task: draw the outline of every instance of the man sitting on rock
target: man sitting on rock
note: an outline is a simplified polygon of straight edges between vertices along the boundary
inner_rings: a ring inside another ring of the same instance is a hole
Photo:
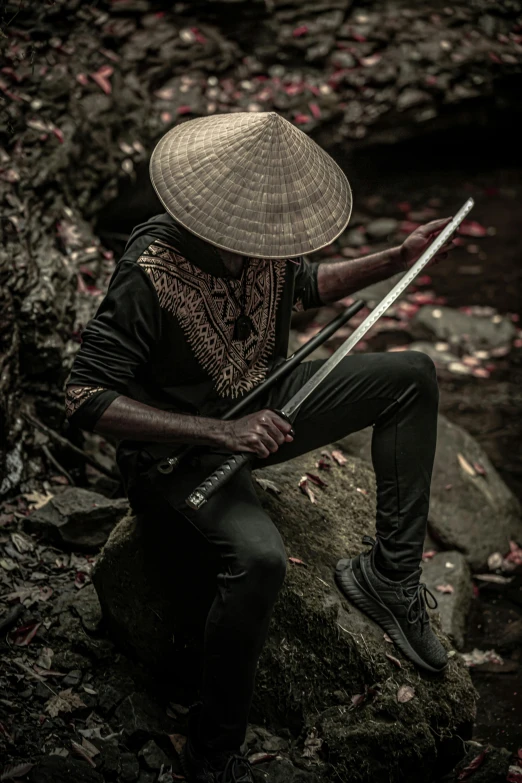
[[[434,364],[425,354],[410,351],[347,356],[302,406],[293,427],[276,413],[321,365],[322,360],[303,363],[240,419],[219,421],[224,412],[263,380],[287,356],[291,311],[329,304],[410,267],[448,221],[439,219],[416,229],[400,246],[359,259],[312,264],[304,255],[329,245],[344,231],[350,217],[352,201],[349,183],[337,164],[306,135],[275,113],[237,113],[201,118],[178,125],[160,140],[151,158],[151,178],[165,212],[135,227],[97,314],[85,329],[67,386],[67,410],[72,424],[119,439],[118,461],[133,510],[154,515],[181,534],[185,526],[193,526],[215,562],[215,595],[206,619],[201,702],[193,707],[183,763],[189,781],[204,783],[242,783],[253,780],[249,764],[241,754],[254,685],[257,662],[266,637],[272,609],[284,579],[287,558],[280,534],[259,503],[248,467],[242,470],[198,511],[191,510],[183,501],[231,452],[252,452],[256,468],[293,458],[366,427],[373,426],[372,456],[377,480],[376,540],[368,539],[370,550],[338,563],[337,584],[354,603],[381,625],[407,657],[429,672],[440,672],[448,663],[445,650],[430,627],[426,605],[431,594],[420,580],[437,426],[438,390]],[[159,460],[172,455],[174,443],[201,447],[172,473],[163,475],[154,469]]]

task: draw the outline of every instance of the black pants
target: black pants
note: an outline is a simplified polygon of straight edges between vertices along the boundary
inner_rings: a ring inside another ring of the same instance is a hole
[[[181,540],[186,525],[196,528],[204,550],[212,550],[217,560],[215,595],[205,624],[202,702],[201,737],[211,750],[238,749],[244,739],[254,685],[257,662],[267,634],[272,609],[285,575],[287,557],[279,531],[259,503],[248,468],[241,472],[196,513],[179,502],[223,459],[223,454],[205,453],[197,464],[162,478],[154,490],[154,505],[166,517],[161,522],[178,528]],[[295,439],[265,460],[257,459],[254,468],[287,460],[366,427],[373,426],[372,456],[377,482],[376,535],[388,568],[418,569],[426,530],[431,476],[436,442],[438,390],[434,366],[430,358],[420,352],[407,351],[382,354],[355,355],[345,358],[301,408],[294,424]],[[300,365],[278,388],[271,391],[262,407],[280,408],[323,362],[315,361]]]

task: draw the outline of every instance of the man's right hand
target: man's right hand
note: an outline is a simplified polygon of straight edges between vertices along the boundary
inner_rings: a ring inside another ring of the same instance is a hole
[[[265,458],[276,452],[283,443],[293,441],[293,430],[291,425],[272,410],[266,409],[234,420],[222,422],[223,432],[222,444],[229,450],[235,452],[254,452],[258,457]]]

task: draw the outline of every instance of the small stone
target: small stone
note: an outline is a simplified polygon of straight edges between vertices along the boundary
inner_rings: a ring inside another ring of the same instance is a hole
[[[128,509],[128,502],[124,499],[110,500],[100,494],[79,488],[70,488],[59,494],[54,496],[46,503],[27,517],[25,523],[30,531],[43,533],[53,542],[91,551],[96,550],[105,543],[114,525],[121,519]]]
[[[382,239],[386,238],[396,230],[399,224],[399,222],[394,218],[387,218],[383,217],[372,221],[366,226],[366,231],[369,236],[375,239]]]
[[[121,769],[120,776],[124,783],[132,783],[137,780],[140,772],[139,763],[135,755],[130,753],[121,753],[120,766]]]
[[[142,758],[147,767],[152,770],[159,770],[162,766],[169,765],[171,762],[169,758],[163,750],[158,746],[154,740],[150,740],[142,747],[138,754],[139,757]]]
[[[73,669],[66,676],[62,681],[63,687],[75,687],[80,683],[82,678],[82,674],[81,670]]]

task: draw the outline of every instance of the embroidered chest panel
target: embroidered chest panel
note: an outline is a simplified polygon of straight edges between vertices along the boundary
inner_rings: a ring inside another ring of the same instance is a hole
[[[213,380],[215,389],[221,397],[239,397],[264,380],[275,345],[277,308],[283,291],[286,269],[286,260],[251,259],[246,270],[246,279],[244,311],[250,318],[254,327],[249,337],[243,341],[233,339],[234,323],[241,313],[237,299],[243,295],[240,281],[228,281],[234,287],[235,299],[224,280],[201,270],[163,242],[156,240],[137,261],[150,277],[157,292],[160,306],[177,319],[194,354],[201,366]]]

